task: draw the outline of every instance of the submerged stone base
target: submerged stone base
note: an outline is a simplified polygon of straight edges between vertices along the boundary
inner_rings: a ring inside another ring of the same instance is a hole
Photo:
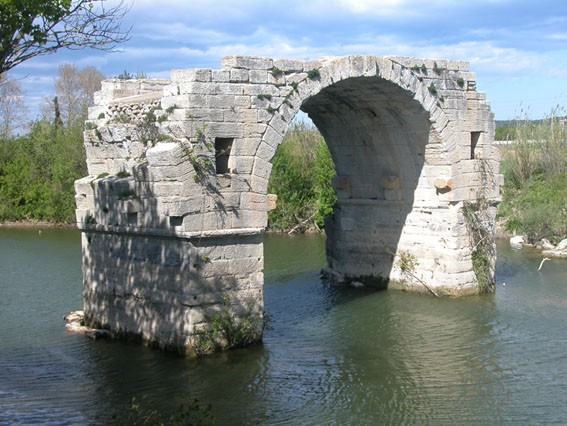
[[[96,232],[83,232],[84,298],[85,324],[90,327],[110,329],[115,337],[140,340],[152,346],[189,355],[197,353],[199,349],[194,347],[194,337],[211,330],[211,319],[223,309],[225,296],[229,297],[231,314],[237,319],[251,309],[261,316],[263,311],[263,259],[262,234],[215,236],[200,238],[182,238]],[[260,331],[256,339],[262,339]],[[223,346],[220,338],[217,346]]]

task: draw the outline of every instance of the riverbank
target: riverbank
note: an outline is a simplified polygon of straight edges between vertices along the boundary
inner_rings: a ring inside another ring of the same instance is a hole
[[[45,228],[58,228],[71,229],[76,228],[75,224],[62,223],[45,221],[21,221],[13,222],[7,221],[9,222],[0,222],[0,228],[25,228],[23,229],[34,228],[38,229]]]
[[[551,243],[546,237],[535,243],[528,242],[527,238],[510,231],[506,229],[506,218],[498,217],[496,223],[495,239],[500,240],[510,241],[512,246],[517,249],[524,247],[539,251],[545,256],[557,258],[567,258],[567,239],[562,240],[556,245]],[[17,229],[37,229],[39,232],[42,229],[77,229],[75,224],[60,223],[45,221],[19,221],[17,222],[0,222],[0,228]],[[280,229],[266,228],[266,233],[276,235],[295,235],[300,234],[311,235],[324,234],[325,230],[314,225],[302,227],[296,225],[288,229]],[[518,237],[523,237],[522,243],[519,243]],[[512,241],[515,237],[517,240]]]

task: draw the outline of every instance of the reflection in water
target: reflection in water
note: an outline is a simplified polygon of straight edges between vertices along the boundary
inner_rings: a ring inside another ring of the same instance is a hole
[[[65,333],[61,316],[81,304],[80,246],[77,232],[57,230],[45,231],[40,239],[36,231],[0,230],[0,424],[66,424],[105,423],[113,413],[123,413],[133,396],[143,398],[147,408],[172,409],[195,398],[212,405],[218,424],[506,424],[561,423],[567,416],[567,382],[566,331],[567,272],[564,261],[552,260],[538,273],[540,254],[511,251],[507,245],[499,246],[496,295],[450,300],[402,293],[335,287],[321,283],[318,273],[324,262],[324,240],[318,236],[285,237],[269,235],[266,239],[266,270],[265,305],[274,320],[261,345],[192,361],[134,345],[110,341],[93,341]]]

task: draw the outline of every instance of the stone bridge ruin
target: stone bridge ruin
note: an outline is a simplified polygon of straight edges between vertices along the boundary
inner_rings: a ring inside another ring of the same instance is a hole
[[[497,149],[493,146],[494,120],[484,94],[476,91],[475,77],[465,62],[352,55],[311,61],[232,56],[223,58],[220,69],[173,69],[170,79],[104,80],[86,124],[85,143],[89,176],[76,181],[77,222],[82,234],[85,318],[88,325],[107,328],[120,335],[137,336],[160,347],[198,355],[202,338],[211,328],[211,318],[225,307],[237,321],[253,313],[261,318],[263,307],[263,236],[269,210],[276,204],[276,197],[267,193],[272,159],[291,121],[301,109],[310,117],[325,138],[336,166],[337,175],[333,180],[338,200],[332,215],[326,220],[328,275],[334,281],[450,296],[463,296],[492,291],[495,255],[493,227],[500,183]],[[228,342],[216,338],[215,345],[222,346]],[[253,337],[261,338],[261,324]]]

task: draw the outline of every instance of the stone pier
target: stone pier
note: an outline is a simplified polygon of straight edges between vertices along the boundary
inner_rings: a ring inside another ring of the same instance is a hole
[[[484,93],[477,92],[475,77],[465,62],[351,55],[309,61],[232,56],[223,58],[220,69],[184,69],[171,71],[171,79],[105,80],[89,113],[85,141],[89,176],[76,182],[77,222],[82,234],[85,316],[88,325],[108,328],[117,335],[134,336],[157,346],[189,354],[199,353],[199,339],[211,329],[213,317],[227,308],[235,319],[261,318],[263,307],[263,236],[269,209],[274,207],[276,196],[267,193],[273,155],[298,111],[307,113],[326,139],[338,172],[333,181],[338,200],[332,215],[326,219],[328,275],[329,280],[445,296],[463,296],[493,291],[495,211],[499,198],[498,150],[493,146],[494,120]],[[253,337],[260,340],[262,329],[258,324]],[[217,338],[218,347],[227,344]]]

